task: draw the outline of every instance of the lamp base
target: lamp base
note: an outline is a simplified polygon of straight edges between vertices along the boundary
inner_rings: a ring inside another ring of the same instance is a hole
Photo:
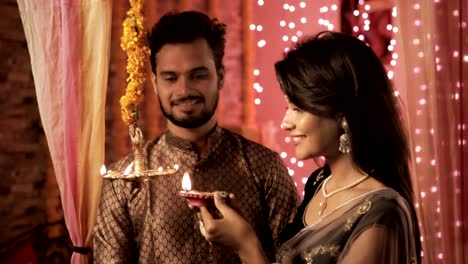
[[[193,190],[191,191],[181,191],[179,192],[179,196],[186,198],[187,202],[192,206],[198,207],[205,206],[213,205],[214,203],[214,193],[212,192],[201,192]]]

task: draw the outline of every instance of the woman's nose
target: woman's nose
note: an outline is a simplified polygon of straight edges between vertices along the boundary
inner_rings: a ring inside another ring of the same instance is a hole
[[[281,129],[285,130],[289,130],[293,129],[294,125],[290,122],[284,118],[280,126]]]

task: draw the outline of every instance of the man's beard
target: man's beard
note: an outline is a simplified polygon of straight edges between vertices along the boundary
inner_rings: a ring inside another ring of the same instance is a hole
[[[172,114],[165,110],[159,96],[158,97],[160,108],[164,116],[170,121],[177,126],[190,129],[191,128],[196,128],[200,127],[208,122],[214,114],[216,110],[219,99],[219,94],[217,91],[215,98],[215,102],[211,108],[207,109],[203,109],[201,113],[196,116],[191,116],[187,118],[178,119]],[[201,98],[202,102],[206,102],[205,98]]]

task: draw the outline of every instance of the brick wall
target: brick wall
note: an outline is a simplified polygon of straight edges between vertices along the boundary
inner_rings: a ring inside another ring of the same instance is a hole
[[[0,123],[0,254],[0,261],[10,255],[9,262],[21,261],[10,257],[14,251],[24,252],[20,248],[35,246],[38,239],[56,236],[61,232],[63,224],[50,228],[42,228],[49,222],[61,220],[62,216],[58,190],[53,172],[50,167],[50,162],[48,150],[39,114],[28,50],[16,1],[12,0],[1,0],[0,5],[0,67],[0,104],[1,108]],[[21,260],[27,259],[22,253]]]
[[[46,222],[46,196],[44,190],[46,185],[47,171],[47,161],[44,154],[44,137],[37,106],[32,75],[29,60],[29,56],[16,1],[10,0],[5,0],[0,3],[0,57],[0,104],[1,108],[0,123],[0,167],[1,171],[0,190],[0,231],[1,235],[0,240],[2,244],[37,226]],[[2,251],[8,249],[2,247]]]

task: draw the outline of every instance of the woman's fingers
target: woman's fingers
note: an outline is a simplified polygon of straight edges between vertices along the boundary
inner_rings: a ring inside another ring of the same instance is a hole
[[[214,197],[214,202],[215,206],[223,216],[233,210],[233,209],[226,204],[227,193],[226,195],[222,195],[218,192],[215,192]]]
[[[201,206],[200,208],[199,206],[200,212],[201,213],[199,213],[201,217],[204,222],[212,222],[214,219],[210,212],[208,210],[205,206]]]

